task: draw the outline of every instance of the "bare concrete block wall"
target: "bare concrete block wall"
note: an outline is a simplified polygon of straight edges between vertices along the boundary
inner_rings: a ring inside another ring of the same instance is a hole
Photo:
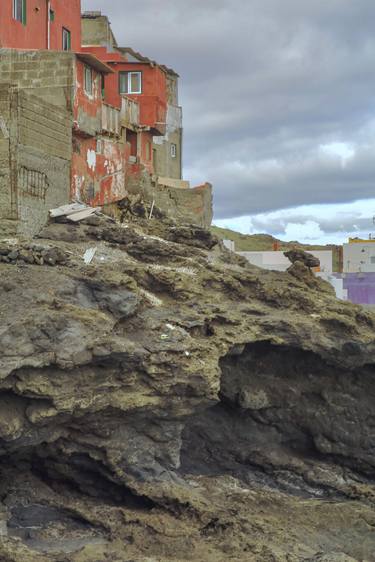
[[[10,175],[10,110],[10,85],[0,85],[0,219],[10,219],[12,214],[11,203],[11,193],[10,186],[11,182]]]
[[[19,87],[19,89],[28,91],[32,94],[42,98],[51,104],[66,108],[72,109],[74,94],[74,68],[75,54],[68,52],[62,52],[42,50],[38,51],[26,51],[11,49],[0,49],[0,83],[12,84]]]
[[[67,203],[69,199],[70,173],[70,165],[72,150],[72,134],[70,113],[65,109],[54,106],[22,90],[19,95],[18,126],[17,174],[18,216],[19,222],[18,233],[30,235],[37,233],[47,221],[49,209]]]

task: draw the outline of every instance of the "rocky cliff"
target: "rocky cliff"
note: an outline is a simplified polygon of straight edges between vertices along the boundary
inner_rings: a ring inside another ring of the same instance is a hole
[[[102,218],[92,217],[83,224],[58,223],[47,226],[37,240],[0,241],[0,560],[10,562],[177,562],[181,561],[342,562],[375,561],[375,359],[374,316],[358,307],[336,300],[330,286],[313,278],[303,263],[286,274],[259,270],[223,248],[212,234],[198,227],[178,225],[168,220],[134,218],[121,226]],[[86,264],[82,257],[88,248],[97,248],[92,264]]]

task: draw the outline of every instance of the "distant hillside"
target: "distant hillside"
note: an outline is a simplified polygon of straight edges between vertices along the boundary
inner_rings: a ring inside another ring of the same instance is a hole
[[[263,234],[245,235],[235,231],[228,229],[212,226],[210,230],[221,239],[228,239],[234,241],[236,251],[273,251],[275,243],[278,243],[280,251],[285,251],[292,248],[301,248],[307,251],[312,250],[333,250],[333,271],[339,271],[339,253],[342,246],[330,245],[314,245],[302,244],[297,241],[285,242],[267,234]]]

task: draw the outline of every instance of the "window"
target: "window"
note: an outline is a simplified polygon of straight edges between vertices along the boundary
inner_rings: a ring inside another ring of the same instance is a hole
[[[92,70],[90,67],[86,66],[84,68],[84,88],[86,93],[90,95],[92,95],[93,91],[93,77]]]
[[[170,148],[171,156],[172,158],[176,158],[177,154],[177,145],[175,144],[171,144]]]
[[[71,48],[71,33],[68,29],[64,28],[63,27],[62,34],[62,49],[65,51],[69,51]]]
[[[104,152],[104,143],[102,139],[97,139],[96,144],[96,153],[99,154],[103,154]]]
[[[26,0],[13,0],[13,18],[18,21],[25,25],[26,25]]]
[[[105,100],[105,78],[103,74],[101,76],[101,92],[102,100]]]
[[[142,94],[142,72],[119,72],[119,90],[120,94]]]

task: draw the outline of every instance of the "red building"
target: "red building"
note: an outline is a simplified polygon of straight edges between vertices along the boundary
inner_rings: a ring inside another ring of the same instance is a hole
[[[107,18],[98,12],[88,12],[81,17],[81,0],[1,0],[0,21],[0,46],[8,53],[11,67],[0,79],[38,96],[46,102],[68,109],[72,119],[71,198],[95,205],[103,205],[123,199],[129,191],[136,191],[145,180],[154,192],[155,186],[188,187],[181,180],[182,130],[181,109],[178,105],[177,86],[178,75],[173,71],[143,56],[129,48],[119,48]]]
[[[81,24],[80,20],[81,0],[2,0],[0,12],[0,47],[20,49],[43,49],[79,51],[81,47]]]

